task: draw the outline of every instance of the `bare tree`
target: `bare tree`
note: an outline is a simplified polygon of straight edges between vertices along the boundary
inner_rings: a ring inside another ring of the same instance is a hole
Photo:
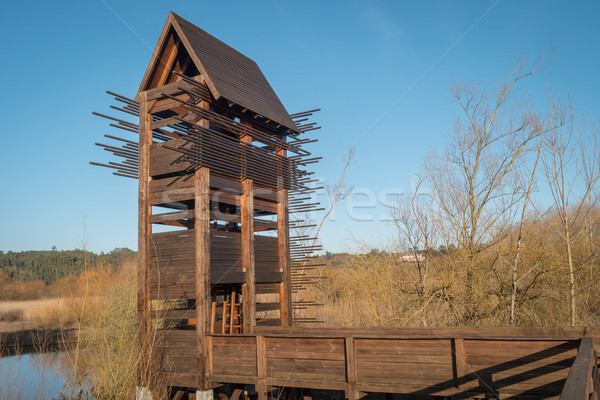
[[[511,219],[514,215],[514,206],[523,198],[523,188],[518,185],[515,174],[520,167],[525,153],[529,151],[531,143],[544,132],[544,128],[526,96],[520,96],[516,90],[517,85],[523,78],[535,74],[540,64],[525,72],[524,63],[519,63],[496,92],[482,91],[476,86],[457,85],[450,91],[454,100],[460,107],[462,116],[456,123],[448,144],[442,154],[434,153],[425,162],[425,170],[428,177],[429,188],[440,208],[445,228],[450,230],[456,244],[466,255],[466,291],[467,311],[463,318],[465,322],[473,319],[477,305],[474,296],[473,286],[476,270],[481,267],[477,256],[494,244],[494,238],[499,238],[497,230],[502,219]]]
[[[566,107],[548,91],[548,114],[552,116],[553,123],[549,132],[545,136],[542,163],[544,176],[553,200],[553,208],[549,211],[554,211],[555,219],[548,218],[548,212],[542,215],[547,223],[564,242],[569,282],[570,322],[573,327],[576,323],[576,285],[573,249],[574,245],[586,233],[585,222],[590,219],[593,207],[598,199],[596,192],[597,184],[600,177],[600,151],[597,144],[596,133],[581,128],[586,125],[579,124],[573,114],[571,104]]]
[[[514,326],[516,302],[519,279],[518,274],[519,270],[519,266],[523,243],[524,237],[524,228],[526,220],[528,207],[530,203],[532,193],[534,189],[536,178],[536,172],[540,158],[542,149],[541,145],[537,145],[537,153],[533,167],[533,168],[529,176],[529,181],[526,186],[523,184],[524,190],[520,218],[517,229],[515,241],[515,249],[511,262],[502,257],[503,261],[511,268],[511,294],[509,314],[509,326]],[[525,177],[521,175],[524,171],[519,173],[519,179],[523,179]]]
[[[389,209],[389,216],[398,233],[398,244],[409,256],[409,262],[415,266],[417,273],[418,279],[415,283],[415,291],[417,298],[417,306],[421,316],[421,322],[424,327],[428,325],[425,311],[430,295],[430,289],[427,281],[430,264],[437,240],[437,231],[433,199],[427,193],[422,193],[420,189],[425,181],[424,177],[419,177],[414,189],[401,198]]]
[[[304,249],[313,248],[317,245],[319,239],[318,236],[325,222],[329,216],[334,210],[336,205],[348,196],[352,192],[353,187],[346,184],[345,181],[347,170],[353,160],[355,153],[355,148],[351,145],[343,154],[343,165],[340,179],[334,185],[327,185],[325,187],[328,197],[328,203],[325,212],[318,225],[315,231],[311,233],[311,228],[305,228],[296,231],[299,236],[314,237],[310,244],[302,242],[301,245]],[[297,272],[298,276],[304,277],[306,273],[305,267],[308,263],[304,262],[302,267]],[[321,267],[318,278],[320,279],[323,274],[323,270]],[[298,291],[296,294],[296,302],[301,297]]]
[[[353,159],[355,154],[355,148],[351,145],[343,154],[343,164],[341,178],[333,185],[327,185],[326,188],[329,203],[323,216],[315,232],[315,240],[314,245],[323,226],[326,220],[333,211],[338,203],[347,197],[352,191],[353,187],[346,184],[345,181],[347,170]]]

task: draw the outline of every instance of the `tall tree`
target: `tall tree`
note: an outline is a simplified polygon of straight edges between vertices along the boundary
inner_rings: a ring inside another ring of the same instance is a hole
[[[476,318],[478,304],[474,294],[474,279],[478,269],[483,267],[479,255],[492,245],[495,238],[499,238],[497,231],[503,219],[513,219],[515,211],[514,206],[523,198],[523,188],[519,185],[515,175],[534,140],[544,132],[544,128],[526,96],[517,91],[518,83],[526,77],[536,74],[539,65],[525,71],[524,63],[519,63],[497,91],[481,90],[476,86],[458,85],[451,89],[451,94],[461,111],[461,116],[457,121],[443,153],[434,153],[425,161],[425,170],[429,180],[429,188],[440,209],[448,234],[466,256],[466,308],[462,322],[468,322]]]
[[[549,132],[545,135],[542,162],[544,176],[553,200],[552,212],[541,214],[548,224],[564,243],[567,269],[569,280],[570,325],[576,325],[576,285],[574,252],[574,245],[584,237],[588,224],[593,225],[591,221],[593,210],[598,200],[597,185],[600,178],[600,152],[597,141],[597,133],[595,129],[589,130],[574,116],[570,102],[567,106],[563,105],[559,97],[554,96],[548,91],[548,113],[552,121]],[[548,218],[549,214],[558,218]]]

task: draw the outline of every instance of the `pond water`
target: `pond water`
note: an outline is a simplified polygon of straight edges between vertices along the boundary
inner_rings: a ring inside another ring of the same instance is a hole
[[[61,392],[65,383],[64,377],[59,374],[60,358],[64,355],[61,353],[31,353],[7,357],[0,357],[0,400],[19,399],[29,399],[33,400],[52,399],[61,399]]]

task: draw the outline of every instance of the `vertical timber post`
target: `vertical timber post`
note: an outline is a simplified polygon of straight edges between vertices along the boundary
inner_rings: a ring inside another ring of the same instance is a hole
[[[246,298],[243,299],[243,333],[250,334],[254,332],[254,328],[256,324],[256,285],[254,241],[254,187],[252,179],[245,178],[243,182],[243,191],[241,199],[241,240],[242,262],[242,268],[245,272],[245,281],[246,289],[244,292]],[[247,135],[242,138],[243,143],[252,144],[252,136]],[[242,159],[242,167],[246,161]]]
[[[463,338],[454,338],[454,359],[456,368],[457,378],[457,383],[456,385],[459,391],[465,391],[468,389],[467,382],[467,373],[468,375],[465,347]]]
[[[210,169],[201,166],[195,173],[194,182],[195,186],[194,213],[195,217],[194,222],[195,275],[196,323],[198,375],[198,392],[209,397],[213,394],[206,379],[208,346],[207,336],[210,326],[209,316],[212,314],[209,308],[211,304],[210,263]],[[205,118],[197,122],[204,128],[209,128],[209,123]],[[198,105],[202,108],[208,109],[209,105],[204,100]]]
[[[210,198],[210,172],[208,168],[200,168],[195,174],[195,213],[194,232],[195,252],[196,316],[197,353],[198,365],[198,388],[202,391],[208,390],[208,386],[206,381],[207,349],[207,334],[209,331],[210,279],[210,208],[209,204]]]
[[[354,346],[354,341],[353,337],[346,337],[345,340],[346,373],[347,384],[346,393],[346,398],[349,400],[354,400],[358,398],[355,388],[356,384],[357,377],[356,364],[356,354]]]
[[[266,341],[266,338],[263,336],[256,336],[257,363],[257,383],[255,389],[258,395],[258,400],[267,400],[268,396],[267,395],[268,388],[265,384],[265,380],[267,373]]]
[[[138,350],[141,354],[142,366],[150,362],[147,355],[151,354],[148,347],[150,344],[149,337],[151,325],[150,316],[149,280],[150,246],[151,225],[150,221],[151,209],[149,198],[150,172],[149,165],[149,154],[152,141],[152,131],[150,127],[152,117],[149,113],[150,106],[148,102],[146,93],[142,91],[141,95],[139,120],[139,177],[138,200],[138,269],[137,273],[138,285],[137,291],[138,327]],[[149,369],[142,367],[142,371],[138,371],[138,386],[143,387],[147,384],[146,377],[142,375]]]
[[[284,165],[280,171],[278,194],[277,217],[278,250],[279,256],[279,268],[283,275],[283,279],[280,288],[280,314],[281,326],[292,326],[291,276],[289,249],[289,225],[288,202],[288,191],[284,186],[283,178],[285,174],[289,174],[291,179],[290,170]],[[276,153],[280,156],[286,157],[286,149],[279,149]],[[280,139],[285,141],[285,137],[281,136]]]

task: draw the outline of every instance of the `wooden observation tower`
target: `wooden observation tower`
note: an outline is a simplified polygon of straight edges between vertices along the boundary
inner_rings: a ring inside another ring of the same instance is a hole
[[[108,135],[117,145],[96,144],[123,160],[98,165],[115,169],[115,175],[139,179],[139,241],[138,304],[141,341],[146,342],[153,326],[175,324],[179,331],[195,331],[198,351],[185,358],[202,370],[205,366],[207,333],[251,334],[257,326],[290,326],[295,322],[292,295],[312,280],[293,271],[310,269],[310,254],[318,247],[306,245],[309,236],[290,236],[290,230],[305,228],[307,224],[298,219],[290,221],[289,213],[313,211],[318,204],[305,202],[316,191],[306,167],[319,161],[301,146],[314,141],[299,135],[321,128],[309,120],[315,110],[289,115],[255,62],[174,13],[170,13],[136,96],[132,99],[110,92],[119,105],[111,108],[140,118],[138,123],[98,113],[93,114],[110,119],[113,127],[139,133],[139,142]],[[175,382],[205,389],[204,374],[193,372],[198,381]],[[307,307],[315,304],[304,299],[296,307]]]
[[[119,105],[110,107],[122,113],[121,118],[95,113],[110,120],[110,126],[137,136],[133,139],[105,134],[114,144],[97,144],[119,158],[119,162],[91,163],[114,169],[114,174],[139,180],[138,311],[140,350],[150,365],[149,374],[176,399],[212,399],[213,389],[220,388],[219,397],[234,400],[243,396],[265,399],[276,389],[279,395],[309,397],[312,390],[334,390],[351,400],[370,393],[397,393],[458,398],[551,397],[589,399],[600,394],[596,353],[600,332],[598,328],[382,328],[356,329],[308,328],[294,325],[315,321],[297,318],[294,310],[316,305],[291,295],[313,282],[303,273],[311,267],[314,238],[301,233],[308,223],[296,214],[317,209],[312,195],[317,190],[307,168],[319,160],[302,147],[311,142],[306,133],[320,128],[309,120],[315,110],[289,115],[255,62],[175,14],[170,13],[138,91],[133,99],[109,91]],[[140,371],[140,386],[148,385]]]

